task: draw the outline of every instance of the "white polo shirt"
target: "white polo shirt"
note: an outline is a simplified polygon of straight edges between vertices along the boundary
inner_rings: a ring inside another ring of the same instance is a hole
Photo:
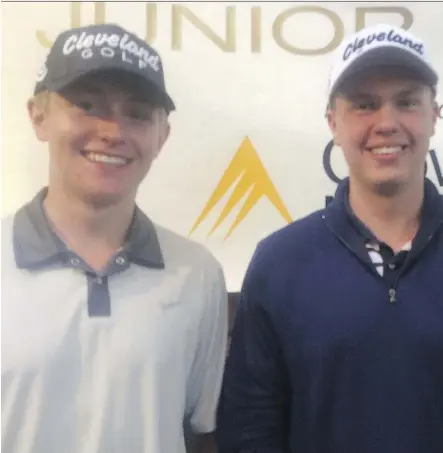
[[[4,219],[2,226],[2,450],[9,453],[185,453],[183,422],[186,417],[194,431],[200,433],[213,431],[227,345],[228,317],[227,293],[221,267],[208,251],[199,245],[151,223],[137,208],[125,246],[111,261],[103,274],[98,275],[62,243],[50,228],[42,204],[45,194],[44,190],[14,216]]]

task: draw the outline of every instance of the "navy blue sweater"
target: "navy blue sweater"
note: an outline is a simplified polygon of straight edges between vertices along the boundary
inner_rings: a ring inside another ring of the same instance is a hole
[[[333,202],[325,209],[296,222],[273,234],[259,244],[246,275],[233,331],[231,350],[228,358],[218,416],[217,438],[220,453],[443,453],[443,199],[430,181],[426,180],[425,200],[421,226],[398,281],[391,283],[379,276],[370,260],[361,237],[351,223],[345,209],[346,183],[339,188]]]

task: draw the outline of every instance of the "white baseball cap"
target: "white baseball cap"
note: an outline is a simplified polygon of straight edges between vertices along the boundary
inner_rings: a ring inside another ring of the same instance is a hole
[[[438,76],[428,59],[424,42],[402,28],[386,24],[380,24],[361,30],[345,39],[337,50],[330,75],[328,90],[328,103],[331,96],[342,83],[352,75],[358,72],[378,66],[398,66],[411,68],[423,77],[423,80],[431,86],[437,86]]]

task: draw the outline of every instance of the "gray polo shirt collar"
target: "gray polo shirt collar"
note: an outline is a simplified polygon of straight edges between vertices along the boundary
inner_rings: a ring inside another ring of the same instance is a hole
[[[43,188],[34,198],[31,202],[22,207],[15,215],[13,229],[13,244],[16,264],[18,268],[30,269],[55,265],[66,261],[71,253],[51,228],[43,207],[43,201],[47,192],[47,188]],[[136,206],[132,222],[126,238],[125,250],[130,261],[142,266],[160,269],[164,269],[164,262],[154,225],[142,211]]]

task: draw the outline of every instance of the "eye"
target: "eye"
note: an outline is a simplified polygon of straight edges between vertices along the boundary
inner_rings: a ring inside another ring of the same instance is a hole
[[[152,120],[153,114],[153,109],[151,106],[147,105],[131,105],[133,106],[128,106],[126,110],[126,116],[132,119],[139,121],[148,121]]]
[[[97,100],[91,98],[91,97],[82,95],[84,96],[72,96],[70,100],[72,106],[79,110],[83,113],[90,114],[97,111],[98,107],[98,103]]]
[[[76,103],[77,107],[87,112],[89,112],[93,110],[94,106],[93,102],[85,100],[81,100]]]
[[[376,109],[377,108],[375,102],[368,100],[359,100],[361,101],[356,101],[354,104],[354,108],[361,111],[371,111]]]
[[[418,106],[420,103],[418,99],[414,98],[401,98],[400,100],[399,98],[398,105],[399,107],[409,109]]]

